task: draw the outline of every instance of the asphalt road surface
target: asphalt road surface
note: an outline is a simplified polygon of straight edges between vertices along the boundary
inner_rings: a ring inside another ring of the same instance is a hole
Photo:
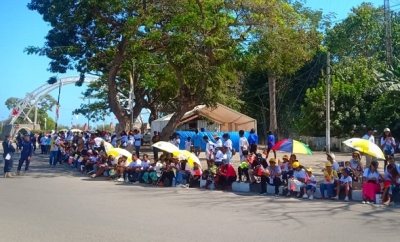
[[[400,213],[398,207],[386,207],[329,201],[302,201],[297,199],[275,198],[215,191],[203,191],[196,189],[172,188],[161,188],[138,185],[130,185],[105,181],[101,178],[91,179],[81,176],[65,165],[50,169],[44,159],[37,156],[33,160],[31,172],[27,175],[11,179],[0,178],[0,242],[54,242],[81,241],[92,242],[113,241],[120,242],[143,241],[155,242],[162,241],[186,242],[191,241],[308,241],[358,241],[369,242],[384,241],[399,237]]]

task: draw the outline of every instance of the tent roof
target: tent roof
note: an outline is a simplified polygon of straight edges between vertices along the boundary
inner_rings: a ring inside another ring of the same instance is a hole
[[[183,121],[188,118],[194,115],[197,115],[209,118],[211,120],[220,124],[229,123],[234,123],[239,125],[248,123],[256,121],[255,119],[234,110],[228,107],[218,103],[216,107],[206,107],[206,105],[201,105],[197,106],[192,110],[188,112],[183,116],[181,120]],[[156,120],[154,121],[168,121],[173,115],[173,113]]]

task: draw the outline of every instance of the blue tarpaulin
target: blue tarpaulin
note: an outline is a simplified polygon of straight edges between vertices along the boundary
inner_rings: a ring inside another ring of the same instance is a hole
[[[210,140],[211,141],[215,143],[216,142],[213,138],[213,134],[218,134],[221,138],[222,140],[222,135],[226,133],[228,133],[229,134],[233,144],[233,148],[237,151],[239,151],[239,132],[200,132],[198,133],[202,136],[208,136]],[[195,132],[191,131],[176,131],[175,133],[179,134],[181,142],[180,143],[180,149],[183,150],[185,149],[185,142],[189,136],[193,140],[193,138],[195,134]],[[206,143],[202,141],[202,145],[201,150],[205,152]],[[244,137],[248,138],[250,134],[249,132],[245,132]],[[193,141],[192,142],[193,145]]]

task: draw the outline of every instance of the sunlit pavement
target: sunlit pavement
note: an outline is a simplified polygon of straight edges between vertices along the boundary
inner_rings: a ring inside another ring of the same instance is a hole
[[[90,179],[82,176],[65,165],[52,168],[48,166],[44,156],[35,156],[29,175],[8,179],[0,178],[0,241],[22,242],[105,241],[129,242],[134,241],[172,241],[176,242],[201,241],[316,241],[382,241],[398,237],[400,208],[329,201],[305,201],[294,199],[263,197],[246,194],[178,188],[161,188],[138,185],[129,185],[106,181],[102,178]]]

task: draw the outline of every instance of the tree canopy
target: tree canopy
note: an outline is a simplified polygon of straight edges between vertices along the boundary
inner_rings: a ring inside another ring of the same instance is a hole
[[[289,135],[293,133],[323,136],[325,131],[326,52],[330,51],[332,55],[332,100],[331,104],[332,136],[354,135],[363,132],[367,126],[383,127],[389,125],[399,128],[394,101],[389,101],[399,90],[400,69],[396,58],[392,67],[387,67],[386,58],[384,14],[383,8],[366,3],[353,8],[346,19],[330,26],[328,16],[323,16],[321,11],[306,8],[303,1],[276,0],[268,1],[242,0],[144,0],[106,0],[102,1],[82,0],[31,0],[27,7],[39,13],[51,27],[43,47],[27,47],[26,53],[46,56],[50,59],[49,72],[64,73],[68,70],[75,70],[82,74],[77,85],[81,85],[85,75],[92,74],[100,77],[98,81],[89,85],[88,89],[82,92],[82,97],[96,99],[89,104],[84,103],[74,111],[95,120],[101,120],[105,114],[114,113],[123,129],[128,129],[131,115],[136,119],[144,107],[151,111],[149,123],[158,117],[159,113],[175,113],[160,135],[164,140],[175,130],[183,114],[201,103],[211,107],[219,103],[232,107],[258,120],[260,130]],[[399,54],[400,18],[398,13],[392,13],[393,55]],[[49,83],[55,80],[50,78]]]

